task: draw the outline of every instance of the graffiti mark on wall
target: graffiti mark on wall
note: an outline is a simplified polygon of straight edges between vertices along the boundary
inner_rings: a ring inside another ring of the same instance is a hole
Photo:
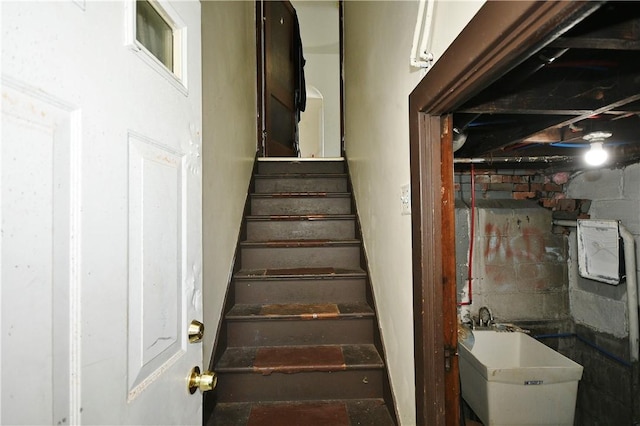
[[[525,262],[529,263],[534,262],[544,262],[546,251],[544,237],[543,233],[537,228],[528,226],[522,227],[519,234],[515,235],[510,235],[508,231],[508,223],[501,227],[493,224],[487,224],[485,228],[485,234],[487,236],[485,247],[485,263],[490,264],[511,264]]]

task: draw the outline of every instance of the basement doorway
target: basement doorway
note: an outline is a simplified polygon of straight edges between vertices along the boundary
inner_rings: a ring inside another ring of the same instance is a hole
[[[422,425],[459,425],[461,421],[459,409],[460,399],[457,347],[455,237],[453,190],[453,112],[466,101],[564,32],[591,12],[599,4],[591,2],[580,3],[560,1],[519,1],[515,2],[487,2],[410,95],[409,111],[412,203],[414,318],[417,424]]]

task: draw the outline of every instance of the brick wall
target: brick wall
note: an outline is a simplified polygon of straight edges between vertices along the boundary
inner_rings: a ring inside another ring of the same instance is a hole
[[[481,169],[475,171],[475,193],[476,199],[498,199],[533,200],[541,206],[556,212],[567,212],[563,214],[554,214],[554,219],[573,219],[586,217],[589,207],[587,200],[566,198],[565,186],[569,182],[570,176],[568,172],[547,173],[535,170],[510,169],[506,170]],[[456,198],[468,202],[471,198],[471,175],[469,171],[454,173],[454,188],[456,192]]]

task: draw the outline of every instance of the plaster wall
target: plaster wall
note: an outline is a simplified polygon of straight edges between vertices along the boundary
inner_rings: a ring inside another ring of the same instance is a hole
[[[584,172],[573,177],[567,186],[567,196],[571,198],[584,198],[592,200],[589,214],[592,219],[618,219],[634,235],[636,247],[636,261],[638,266],[640,235],[640,164],[635,164],[625,168],[612,170],[602,169]],[[570,303],[572,315],[576,323],[586,325],[597,331],[607,333],[617,337],[627,337],[628,333],[626,286],[622,285],[614,286],[582,278],[575,267],[570,269]],[[575,263],[577,254],[575,232],[572,232],[569,241],[572,257],[571,261]]]
[[[304,56],[306,61],[305,68],[305,78],[307,86],[312,86],[319,90],[323,97],[324,135],[324,157],[340,157],[340,69],[339,46],[339,15],[338,2],[330,1],[299,1],[292,1],[298,15]],[[302,119],[304,122],[306,112],[302,112]]]
[[[207,329],[204,338],[203,359],[210,360],[216,332],[215,328],[219,323],[227,287],[231,273],[241,220],[256,151],[256,71],[255,38],[255,6],[254,2],[218,1],[202,1],[203,108],[203,256],[204,260],[203,273],[204,322]]]
[[[396,407],[401,425],[415,425],[415,389],[413,336],[411,238],[411,223],[409,215],[402,215],[401,202],[401,187],[410,181],[408,114],[408,96],[425,72],[410,67],[411,48],[418,7],[417,1],[346,1],[344,14],[345,84],[345,148],[353,181],[355,198],[362,227],[364,244],[369,263],[371,278]],[[432,50],[443,52],[484,2],[437,2]]]

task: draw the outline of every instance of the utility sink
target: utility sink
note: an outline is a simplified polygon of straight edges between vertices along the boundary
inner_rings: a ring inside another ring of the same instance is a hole
[[[459,359],[462,388],[462,396],[486,426],[493,425],[562,425],[573,426],[578,383],[582,376],[583,367],[524,333],[518,332],[505,332],[493,330],[473,330],[474,340],[472,347],[470,339],[459,343]]]

